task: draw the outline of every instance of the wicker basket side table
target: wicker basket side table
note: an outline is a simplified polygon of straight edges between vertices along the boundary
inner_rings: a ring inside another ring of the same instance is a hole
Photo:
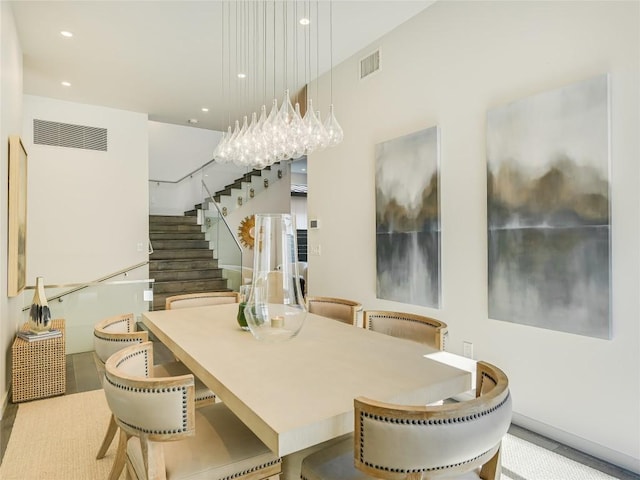
[[[57,319],[52,321],[52,328],[62,330],[62,337],[28,342],[16,336],[12,346],[12,398],[14,403],[64,394],[66,389],[65,336],[65,319]],[[21,328],[22,331],[28,330],[28,324],[24,324]]]

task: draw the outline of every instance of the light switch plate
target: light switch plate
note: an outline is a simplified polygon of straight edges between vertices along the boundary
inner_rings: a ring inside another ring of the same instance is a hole
[[[473,345],[471,342],[465,341],[463,343],[463,355],[464,357],[472,359],[473,357]]]

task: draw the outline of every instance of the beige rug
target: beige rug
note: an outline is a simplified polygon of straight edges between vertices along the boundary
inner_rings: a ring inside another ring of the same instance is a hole
[[[98,461],[95,456],[105,433],[110,414],[103,390],[87,392],[20,404],[2,465],[0,465],[0,480],[99,480],[107,478],[115,455],[115,440],[105,458]],[[561,456],[512,435],[507,435],[503,442],[503,480],[613,480],[613,477]],[[125,479],[124,472],[120,478]]]
[[[502,471],[502,480],[615,480],[616,478],[555,453],[513,435],[507,434],[503,440]]]
[[[0,480],[92,480],[107,479],[115,454],[116,441],[113,442],[105,458],[96,461],[95,456],[102,441],[110,417],[110,413],[103,390],[92,391],[24,403],[19,405],[15,421],[0,470]],[[124,472],[121,478],[126,478]]]

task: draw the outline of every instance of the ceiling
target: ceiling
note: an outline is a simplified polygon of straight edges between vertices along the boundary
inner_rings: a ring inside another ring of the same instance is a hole
[[[275,61],[266,60],[267,75],[262,77],[256,72],[252,84],[263,83],[262,98],[234,93],[235,84],[242,81],[234,75],[245,63],[257,64],[285,48],[277,36],[285,37],[283,28],[276,27],[276,17],[291,19],[285,23],[305,33],[287,36],[288,51],[297,52],[303,74],[287,76],[291,90],[299,89],[309,80],[351,56],[431,4],[433,0],[389,1],[372,1],[314,0],[251,2],[243,0],[233,1],[11,1],[23,57],[24,93],[33,95],[145,113],[154,121],[225,131],[230,121],[255,110],[284,85],[284,61],[276,56]],[[311,20],[311,27],[302,27],[296,20],[307,12]],[[251,28],[239,28],[243,18],[254,21]],[[293,71],[294,57],[291,52],[291,60],[287,60],[288,72]],[[239,48],[251,62],[233,54]],[[64,30],[74,33],[72,38],[65,38],[59,33]],[[310,43],[303,49],[305,35]],[[62,86],[61,81],[68,81],[72,86]],[[272,77],[283,80],[271,82]],[[301,38],[297,44],[292,38]]]

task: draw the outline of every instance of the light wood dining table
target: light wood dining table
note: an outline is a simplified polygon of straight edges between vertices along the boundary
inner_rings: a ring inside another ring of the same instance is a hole
[[[142,323],[163,343],[197,376],[274,452],[284,456],[344,435],[353,431],[353,399],[358,396],[405,404],[427,404],[469,390],[471,386],[471,376],[469,372],[423,357],[435,350],[425,345],[366,330],[313,314],[308,314],[303,327],[297,336],[284,342],[268,343],[256,340],[250,332],[241,330],[236,320],[239,304],[230,304],[143,313]]]

